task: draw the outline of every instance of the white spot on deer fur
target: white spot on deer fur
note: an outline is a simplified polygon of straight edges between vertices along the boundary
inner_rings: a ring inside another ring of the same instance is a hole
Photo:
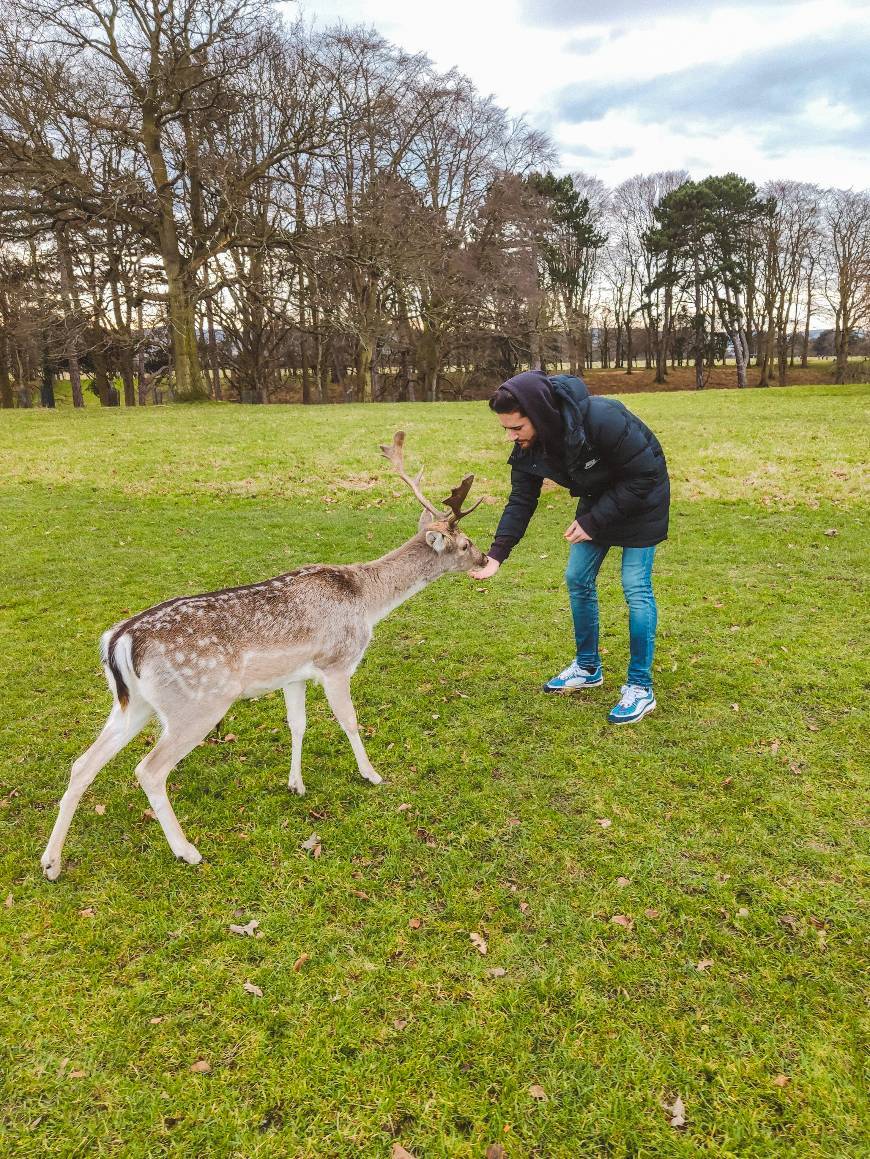
[[[174,657],[176,661],[180,662],[184,660],[185,656],[184,652],[180,650],[175,650]]]

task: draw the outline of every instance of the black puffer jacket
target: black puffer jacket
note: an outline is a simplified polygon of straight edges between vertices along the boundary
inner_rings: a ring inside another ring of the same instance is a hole
[[[544,454],[537,441],[525,451],[516,445],[508,461],[511,467],[511,492],[488,555],[502,562],[522,537],[537,506],[544,478],[550,478],[580,498],[576,519],[593,541],[606,546],[645,547],[657,544],[667,538],[670,490],[666,461],[659,441],[647,426],[618,400],[590,395],[581,378],[561,375],[548,378],[564,424],[563,460],[558,463]]]

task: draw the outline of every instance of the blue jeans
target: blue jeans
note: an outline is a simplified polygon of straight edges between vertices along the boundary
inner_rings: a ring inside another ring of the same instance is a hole
[[[622,548],[621,576],[624,595],[629,611],[630,660],[626,683],[652,689],[652,669],[657,621],[657,609],[651,581],[655,547],[633,548]],[[599,570],[609,548],[590,541],[583,541],[571,545],[566,578],[575,631],[577,664],[588,669],[596,669],[601,663],[599,648],[599,617],[596,581]]]

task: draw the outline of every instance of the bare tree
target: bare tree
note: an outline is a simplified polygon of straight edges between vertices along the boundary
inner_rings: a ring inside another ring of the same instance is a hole
[[[822,259],[825,296],[834,314],[835,382],[847,382],[849,344],[855,329],[870,321],[870,192],[834,189],[828,191],[823,202],[822,217],[826,235]]]

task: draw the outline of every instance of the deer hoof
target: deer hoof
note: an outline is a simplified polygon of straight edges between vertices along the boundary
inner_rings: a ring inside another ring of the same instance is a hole
[[[46,879],[50,881],[54,881],[59,877],[61,870],[61,862],[59,858],[55,860],[44,855],[41,861],[43,872]]]
[[[383,783],[383,778],[373,770],[362,773],[363,777],[370,783],[377,785]]]
[[[288,786],[289,790],[293,793],[300,796],[304,796],[306,792],[305,785],[301,782],[290,782]]]
[[[181,859],[189,865],[198,865],[202,860],[202,856],[194,846],[190,845],[185,853],[181,854]]]

